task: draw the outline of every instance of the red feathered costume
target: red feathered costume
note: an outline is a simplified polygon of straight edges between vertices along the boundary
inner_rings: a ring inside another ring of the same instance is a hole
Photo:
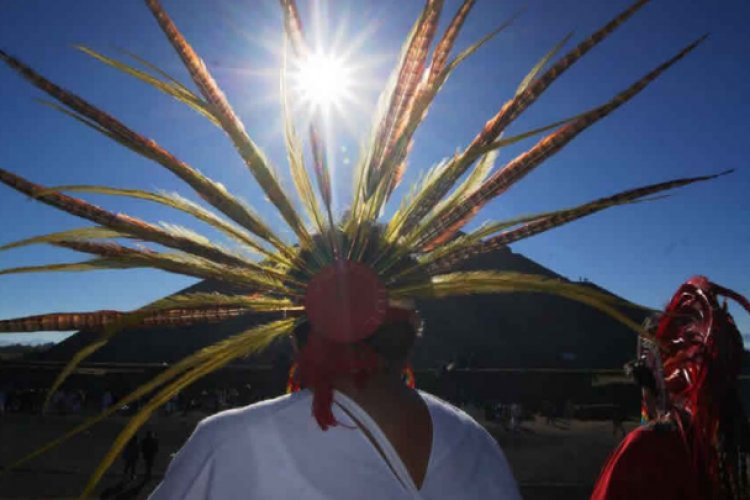
[[[719,295],[734,299],[750,312],[750,303],[737,293],[714,284],[703,277],[694,277],[682,285],[661,317],[655,334],[668,407],[654,420],[630,433],[610,456],[601,473],[592,495],[592,500],[641,499],[737,499],[749,497],[746,463],[750,436],[746,417],[739,401],[737,380],[743,353],[741,338],[732,318],[718,302]]]
[[[702,500],[707,498],[699,477],[690,472],[692,468],[691,455],[679,431],[668,424],[654,425],[643,425],[629,434],[611,455],[602,472],[592,495],[592,499],[603,500],[648,500],[652,499],[667,500],[677,499],[688,500]]]

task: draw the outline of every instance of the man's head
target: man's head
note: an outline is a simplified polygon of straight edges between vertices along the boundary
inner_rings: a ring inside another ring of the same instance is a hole
[[[654,393],[656,392],[656,380],[653,373],[644,360],[640,359],[627,364],[627,370],[635,383],[642,389]]]
[[[654,340],[661,316],[661,312],[647,317],[642,326],[647,336],[639,336],[638,341],[636,359],[626,364],[625,371],[640,388],[642,397],[641,412],[642,421],[658,419],[667,412],[667,396],[664,381],[660,351],[658,345]]]
[[[660,392],[657,386],[657,381],[654,372],[645,356],[643,356],[638,359],[628,363],[625,368],[626,372],[640,389],[642,398],[641,405],[641,417],[644,422],[658,418],[660,407]]]
[[[313,391],[313,414],[323,430],[336,423],[331,409],[334,388],[353,383],[356,388],[363,388],[373,374],[386,372],[399,373],[403,367],[420,329],[420,321],[413,303],[405,303],[389,297],[387,277],[401,276],[402,283],[414,279],[429,283],[430,276],[415,271],[419,267],[410,252],[387,241],[380,226],[372,225],[350,234],[338,227],[333,234],[316,235],[308,246],[300,249],[299,259],[309,264],[306,276],[298,276],[300,282],[307,283],[303,301],[305,322],[298,327],[294,336],[297,352],[297,382]],[[337,253],[341,248],[350,248],[350,252],[345,255]],[[338,242],[330,248],[327,242]]]
[[[379,326],[373,334],[363,340],[351,346],[355,349],[359,346],[365,346],[370,348],[379,356],[383,369],[400,371],[406,363],[417,339],[422,334],[422,321],[414,305],[410,304],[398,303],[398,307],[391,306],[385,322]],[[294,330],[291,341],[295,356],[298,356],[307,344],[312,328],[310,321],[304,321]]]
[[[359,237],[363,242],[360,258],[364,261],[376,261],[378,266],[366,266],[350,258],[337,258],[319,268],[314,268],[305,293],[305,307],[306,321],[296,329],[295,335],[298,344],[303,343],[311,332],[332,341],[356,345],[361,343],[372,346],[383,358],[392,362],[397,358],[404,362],[416,338],[421,334],[422,323],[416,311],[416,303],[412,300],[396,299],[388,296],[382,274],[386,269],[390,274],[410,271],[410,278],[421,282],[429,281],[430,277],[422,271],[416,271],[417,261],[410,253],[393,244],[385,245],[383,226],[374,224],[360,230]],[[300,250],[299,259],[313,263],[331,235],[315,235],[310,246]],[[338,230],[335,236],[345,248],[351,245],[350,236],[344,230]]]

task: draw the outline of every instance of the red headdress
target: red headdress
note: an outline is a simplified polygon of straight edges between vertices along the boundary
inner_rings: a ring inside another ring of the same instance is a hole
[[[375,349],[363,341],[375,333],[380,326],[386,323],[409,323],[414,329],[414,334],[418,333],[420,320],[415,310],[390,305],[386,289],[377,274],[365,265],[353,261],[337,260],[316,274],[309,283],[305,296],[305,311],[311,327],[308,337],[298,356],[298,388],[304,386],[313,389],[313,414],[323,431],[336,423],[331,407],[333,400],[333,383],[340,378],[352,378],[360,388],[380,365],[380,359]],[[413,386],[413,373],[406,382]],[[296,387],[291,382],[288,387]]]
[[[660,348],[665,387],[674,412],[673,417],[686,419],[688,423],[685,435],[694,459],[694,465],[705,471],[716,492],[727,487],[735,489],[744,481],[739,478],[745,473],[732,457],[739,458],[744,454],[747,423],[738,398],[738,377],[744,351],[741,337],[732,318],[718,300],[719,295],[732,298],[750,312],[750,302],[737,293],[710,282],[706,277],[693,277],[682,285],[672,299],[657,327],[656,336]]]

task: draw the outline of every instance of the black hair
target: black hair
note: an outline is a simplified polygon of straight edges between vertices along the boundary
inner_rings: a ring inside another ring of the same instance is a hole
[[[386,322],[377,329],[374,334],[361,341],[372,348],[383,360],[387,366],[401,366],[406,362],[419,334],[413,325],[405,321],[398,322]],[[292,334],[299,350],[303,349],[311,332],[311,325],[309,321],[302,321],[294,330]]]
[[[418,334],[413,325],[407,322],[397,322],[393,323],[386,323],[380,326],[372,336],[367,338],[364,342],[374,349],[386,363],[387,367],[396,367],[401,368],[407,360],[416,341]]]
[[[641,388],[649,389],[651,392],[655,393],[657,389],[655,376],[650,368],[641,360],[635,360],[627,364],[626,370],[633,379],[636,384]]]

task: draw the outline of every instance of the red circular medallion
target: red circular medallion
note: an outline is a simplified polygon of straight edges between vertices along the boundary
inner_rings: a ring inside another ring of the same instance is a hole
[[[337,342],[353,343],[368,337],[381,325],[385,318],[388,302],[386,289],[375,272],[363,264],[347,260],[337,261],[323,269],[313,277],[308,285],[304,301],[306,313],[315,332]]]

